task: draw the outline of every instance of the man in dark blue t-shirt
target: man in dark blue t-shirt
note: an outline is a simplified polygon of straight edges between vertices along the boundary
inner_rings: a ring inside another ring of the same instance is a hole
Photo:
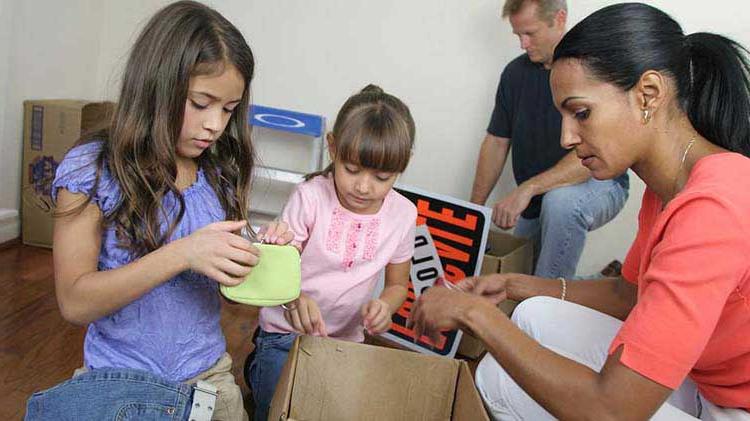
[[[549,82],[549,75],[554,49],[565,33],[567,9],[565,0],[507,0],[503,9],[503,17],[508,17],[514,33],[519,37],[521,46],[526,52],[509,63],[503,71],[497,91],[494,111],[481,148],[470,201],[483,205],[496,184],[512,145],[512,165],[517,188],[493,206],[493,222],[502,229],[515,228],[514,234],[534,240],[537,257],[534,275],[546,277],[569,277],[574,275],[584,246],[587,233],[609,222],[622,208],[628,196],[628,175],[624,174],[614,180],[599,181],[591,178],[589,172],[572,151],[566,151],[560,146],[561,116],[554,105]]]

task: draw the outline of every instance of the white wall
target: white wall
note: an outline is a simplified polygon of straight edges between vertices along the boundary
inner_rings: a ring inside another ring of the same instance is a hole
[[[68,0],[61,2],[46,0],[36,0],[22,1],[3,0],[0,4],[0,82],[3,87],[3,94],[0,100],[0,200],[0,210],[3,214],[14,213],[17,227],[17,212],[20,206],[20,189],[22,142],[22,103],[25,99],[78,98],[97,98],[95,80],[98,72],[97,63],[99,55],[99,36],[103,22],[101,20],[102,3],[96,0]]]
[[[498,17],[502,0],[381,0],[376,2],[343,0],[216,0],[208,1],[242,30],[257,56],[257,76],[254,82],[254,102],[325,115],[331,122],[346,97],[372,81],[409,103],[417,123],[417,143],[414,157],[401,182],[461,198],[469,196],[477,151],[486,128],[500,71],[509,60],[522,53],[508,23]],[[3,189],[0,193],[0,208],[17,208],[20,153],[21,100],[32,97],[58,97],[115,98],[122,64],[138,30],[152,13],[168,1],[141,0],[100,2],[93,0],[37,0],[22,2],[0,1],[0,19],[7,20],[6,9],[12,8],[11,42],[2,42],[9,31],[0,25],[0,57],[10,57],[5,71],[0,59],[0,84],[6,76],[9,95],[0,99],[0,158]],[[750,32],[740,17],[750,12],[750,4],[741,0],[719,0],[712,2],[659,0],[649,2],[672,14],[687,31],[707,30],[726,34],[750,46]],[[622,259],[635,232],[635,221],[644,184],[631,175],[631,197],[622,213],[611,223],[591,235],[578,271],[584,273],[597,270],[614,258]],[[602,0],[569,1],[571,25],[598,8],[615,2]],[[494,198],[510,191],[513,182],[507,167]]]
[[[18,160],[19,150],[14,142],[9,141],[5,134],[5,120],[7,101],[0,99],[0,157],[8,157],[1,161],[0,170],[0,206],[0,244],[17,237],[20,231],[18,212],[15,205],[16,187],[19,183],[15,170]],[[10,0],[0,0],[0,87],[9,87],[9,65],[11,29],[10,25],[12,9],[12,4]]]

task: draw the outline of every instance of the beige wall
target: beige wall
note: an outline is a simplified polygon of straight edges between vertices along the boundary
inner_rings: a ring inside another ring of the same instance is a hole
[[[1,0],[0,7],[0,82],[3,88],[0,98],[0,199],[0,242],[18,231],[17,212],[20,205],[21,148],[22,125],[22,101],[26,99],[53,98],[97,98],[96,80],[99,51],[99,37],[102,26],[102,3],[97,0],[73,0],[64,2],[41,0],[18,1]]]
[[[258,69],[254,87],[254,102],[326,115],[331,122],[344,98],[369,82],[375,82],[404,99],[410,105],[417,123],[418,138],[414,157],[401,182],[461,198],[468,198],[479,144],[485,132],[500,72],[504,65],[521,52],[507,22],[499,19],[500,0],[391,0],[369,1],[333,0],[218,0],[209,2],[242,29],[257,57]],[[115,98],[122,64],[136,32],[151,13],[167,1],[32,0],[21,1],[0,0],[0,22],[11,22],[0,26],[0,80],[7,94],[0,98],[0,172],[3,182],[0,194],[0,209],[18,209],[19,203],[21,100],[34,97]],[[706,30],[727,34],[750,46],[750,31],[740,17],[750,12],[750,4],[740,0],[719,0],[712,2],[662,0],[649,2],[673,14],[687,31]],[[618,219],[591,235],[578,272],[593,272],[614,258],[622,259],[635,232],[635,221],[644,184],[631,175],[631,197]],[[598,8],[615,2],[601,0],[569,1],[571,25]],[[512,188],[512,178],[507,168],[494,195],[495,199]]]

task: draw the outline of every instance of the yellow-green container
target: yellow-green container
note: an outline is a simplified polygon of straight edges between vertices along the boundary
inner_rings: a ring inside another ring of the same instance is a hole
[[[298,250],[293,246],[287,245],[255,244],[261,251],[259,262],[241,284],[234,286],[220,285],[221,293],[230,300],[241,303],[256,306],[276,306],[290,302],[298,298],[300,293],[301,276],[300,255]]]

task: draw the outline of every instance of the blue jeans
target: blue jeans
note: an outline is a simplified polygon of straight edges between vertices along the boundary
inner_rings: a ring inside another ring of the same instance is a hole
[[[82,374],[44,391],[34,393],[27,403],[26,421],[51,420],[187,420],[191,410],[193,389],[190,385],[168,381],[144,371],[129,369],[97,369]]]
[[[248,369],[249,373],[245,373],[246,378],[250,380],[250,386],[255,404],[254,421],[265,421],[268,417],[269,407],[284,364],[295,339],[299,335],[295,333],[269,333],[259,328],[253,340],[255,345],[254,356],[251,361]]]
[[[615,180],[596,180],[592,178],[580,184],[558,188],[547,192],[543,198],[540,218],[532,219],[519,218],[514,234],[519,237],[531,239],[535,246],[536,263],[534,275],[549,278],[562,277],[569,278],[574,276],[584,247],[587,233],[604,225],[615,217],[623,207],[628,197],[628,189]]]

